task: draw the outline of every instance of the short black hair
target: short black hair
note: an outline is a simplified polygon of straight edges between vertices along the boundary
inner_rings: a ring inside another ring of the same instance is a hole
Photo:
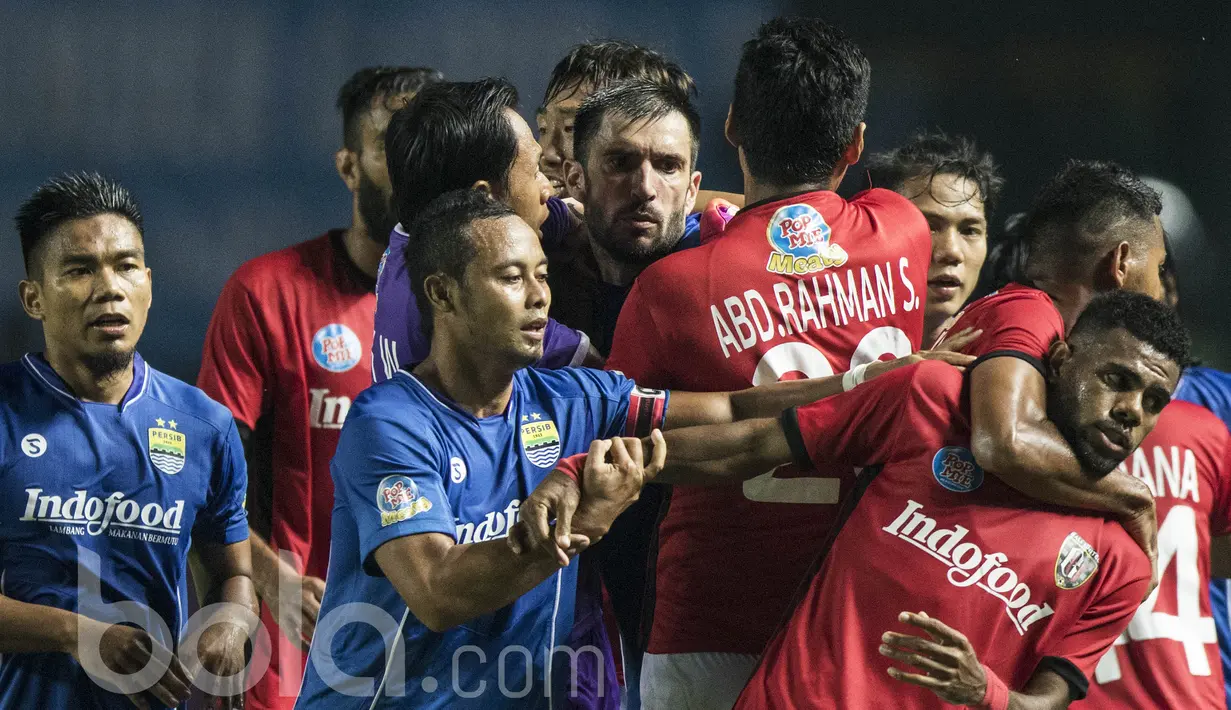
[[[623,40],[605,39],[575,45],[554,68],[548,83],[543,102],[544,106],[562,96],[570,95],[584,84],[594,91],[600,90],[611,84],[636,79],[650,81],[672,87],[685,94],[696,94],[696,87],[693,78],[677,64],[656,51]]]
[[[690,132],[690,167],[695,169],[699,149],[700,131],[700,115],[688,94],[668,85],[642,80],[636,80],[612,85],[592,94],[580,105],[574,124],[574,157],[584,165],[588,159],[589,145],[607,115],[612,114],[633,121],[657,121],[673,113],[679,113],[686,119]]]
[[[1084,267],[1089,259],[1101,257],[1106,247],[1112,246],[1123,238],[1114,228],[1128,220],[1148,221],[1160,214],[1162,206],[1160,194],[1126,168],[1113,162],[1088,160],[1070,160],[1059,173],[1048,181],[1034,197],[1023,228],[1028,247],[1027,258],[1032,271],[1068,264]]]
[[[927,176],[929,187],[937,175],[954,175],[965,179],[976,185],[986,214],[989,218],[1004,186],[1004,180],[991,154],[978,149],[973,139],[963,136],[951,136],[939,131],[917,133],[902,145],[892,150],[871,155],[866,165],[872,187],[886,188],[902,194],[906,181]]]
[[[518,107],[518,94],[512,84],[503,79],[487,78],[474,82],[440,82],[423,88],[409,104],[392,117],[386,136],[386,160],[393,192],[393,201],[400,223],[407,225],[427,203],[448,191],[469,188],[477,181],[484,180],[504,186],[517,153],[517,136],[504,110]]]
[[[1121,290],[1116,290],[1099,294],[1092,299],[1079,316],[1068,337],[1069,341],[1100,337],[1111,330],[1121,328],[1127,331],[1135,338],[1151,347],[1174,362],[1182,369],[1190,364],[1190,338],[1178,315],[1174,309],[1143,294]]]
[[[25,268],[28,276],[41,276],[41,270],[35,262],[39,247],[45,237],[66,221],[88,218],[102,214],[116,214],[129,220],[143,237],[143,218],[138,205],[126,188],[96,172],[65,173],[45,181],[19,208],[14,220],[20,237]]]
[[[736,76],[731,111],[731,129],[743,149],[752,177],[776,186],[821,182],[829,178],[851,141],[855,129],[865,117],[870,87],[870,64],[859,48],[838,30],[820,20],[809,18],[777,18],[762,25],[756,37],[744,44]]]
[[[364,68],[352,75],[339,91],[336,106],[342,114],[344,145],[347,149],[357,152],[361,149],[362,139],[358,120],[370,110],[375,100],[417,93],[428,84],[443,81],[443,75],[437,70],[425,67],[378,66]],[[390,110],[397,110],[395,106],[389,106]]]
[[[467,267],[477,256],[473,227],[477,221],[517,216],[512,208],[483,191],[474,189],[459,189],[443,193],[428,203],[405,228],[408,236],[405,252],[405,261],[425,332],[431,336],[434,312],[425,292],[424,283],[428,276],[441,273],[462,282]]]

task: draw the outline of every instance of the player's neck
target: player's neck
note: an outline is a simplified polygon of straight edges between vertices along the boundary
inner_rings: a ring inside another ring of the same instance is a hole
[[[387,246],[372,239],[369,234],[366,225],[357,217],[343,235],[343,243],[347,256],[358,269],[375,280],[381,258]]]
[[[429,386],[438,391],[458,406],[478,418],[482,418],[501,414],[505,411],[512,393],[513,376],[517,369],[493,363],[489,358],[477,357],[463,349],[442,346],[441,339],[434,337],[432,350],[428,357],[414,369],[413,373]]]
[[[590,240],[594,256],[599,269],[599,276],[604,283],[617,286],[629,286],[646,267],[646,264],[629,264],[616,259],[591,236]]]
[[[922,342],[925,349],[930,347],[936,343],[936,340],[944,330],[949,321],[950,317],[941,313],[930,315],[925,315],[924,324],[924,337]]]
[[[78,398],[84,401],[119,405],[131,385],[134,374],[133,365],[131,361],[122,369],[100,376],[79,359],[74,358],[48,342],[45,348],[44,357],[55,372]]]
[[[1096,293],[1095,289],[1090,285],[1071,282],[1056,281],[1045,279],[1032,279],[1035,286],[1050,296],[1065,325],[1066,334],[1070,330],[1080,314]]]
[[[830,179],[824,182],[806,182],[782,185],[765,183],[755,179],[749,173],[745,172],[744,177],[744,193],[746,205],[769,201],[792,195],[816,191],[834,191],[838,184]]]

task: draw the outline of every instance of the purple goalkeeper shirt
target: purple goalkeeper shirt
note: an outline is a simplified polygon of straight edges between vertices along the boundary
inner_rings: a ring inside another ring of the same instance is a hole
[[[425,359],[430,351],[430,341],[422,325],[420,312],[409,282],[404,253],[408,237],[399,225],[390,236],[389,246],[382,258],[377,278],[376,291],[377,299],[372,350],[372,383],[378,383],[390,378],[402,366],[415,364]],[[546,330],[543,355],[534,367],[553,369],[581,365],[589,348],[589,339],[583,332],[571,329],[549,318]],[[544,225],[545,232],[552,221]]]

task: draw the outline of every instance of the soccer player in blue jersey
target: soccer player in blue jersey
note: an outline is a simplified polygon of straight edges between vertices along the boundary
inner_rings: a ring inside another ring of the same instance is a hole
[[[232,415],[197,389],[153,369],[135,352],[151,303],[151,271],[145,264],[141,213],[126,189],[95,174],[75,174],[45,182],[21,207],[16,218],[27,275],[18,289],[26,313],[43,324],[45,350],[0,367],[0,471],[0,708],[157,708],[177,706],[186,699],[194,682],[229,707],[241,707],[245,641],[256,622],[245,509],[246,467]],[[187,560],[190,543],[211,576],[212,597],[226,603],[209,609],[206,629],[185,615]]]
[[[577,368],[544,370],[526,367],[540,358],[551,292],[546,285],[547,263],[536,234],[512,209],[477,190],[447,193],[422,211],[407,231],[418,252],[410,278],[432,334],[431,353],[422,363],[366,390],[351,406],[332,466],[336,495],[329,574],[298,708],[539,708],[563,702],[577,682],[568,671],[570,658],[598,652],[591,647],[560,649],[573,624],[576,565],[550,549],[514,555],[503,539],[521,515],[520,505],[562,458],[589,450],[593,440],[650,434],[653,428],[715,423],[768,414],[842,390],[842,376],[788,383],[736,393],[671,393],[641,389],[619,373]],[[569,537],[567,529],[557,531],[576,552],[604,533],[616,515],[635,499],[625,487],[595,499],[584,526],[591,536]],[[608,443],[621,469],[643,469],[637,446]],[[875,365],[881,372],[917,357]]]

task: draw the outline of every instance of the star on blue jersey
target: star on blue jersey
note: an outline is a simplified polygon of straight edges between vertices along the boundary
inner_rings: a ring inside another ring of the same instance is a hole
[[[0,472],[0,592],[16,600],[64,609],[107,622],[138,619],[120,617],[116,602],[135,602],[143,608],[138,618],[155,639],[172,650],[185,626],[186,568],[190,541],[229,544],[248,539],[244,499],[247,482],[242,447],[230,412],[195,388],[151,368],[136,354],[132,384],[119,405],[80,401],[40,355],[26,355],[21,361],[0,365]],[[132,708],[132,702],[97,685],[71,656],[59,653],[7,654],[0,663],[0,708]],[[151,707],[163,707],[147,694]]]
[[[1186,368],[1173,397],[1200,405],[1210,410],[1231,428],[1231,374],[1200,366]],[[1228,602],[1231,595],[1231,580],[1214,578],[1210,582],[1210,599],[1212,612],[1217,628],[1228,706],[1231,706],[1231,609]]]
[[[392,584],[381,575],[372,553],[388,540],[423,533],[449,534],[459,545],[504,538],[518,517],[519,506],[562,457],[586,451],[592,440],[620,435],[630,420],[629,401],[638,397],[632,381],[617,373],[577,368],[554,370],[524,369],[515,374],[512,395],[505,414],[479,419],[442,398],[405,370],[363,392],[350,408],[332,464],[335,498],[328,579],[297,709],[304,710],[390,708],[550,708],[547,687],[559,699],[567,689],[568,672],[552,674],[552,664],[567,669],[568,656],[549,651],[563,643],[573,623],[577,562],[561,569],[511,605],[439,634],[430,630],[412,615]],[[360,611],[356,603],[376,605]]]

